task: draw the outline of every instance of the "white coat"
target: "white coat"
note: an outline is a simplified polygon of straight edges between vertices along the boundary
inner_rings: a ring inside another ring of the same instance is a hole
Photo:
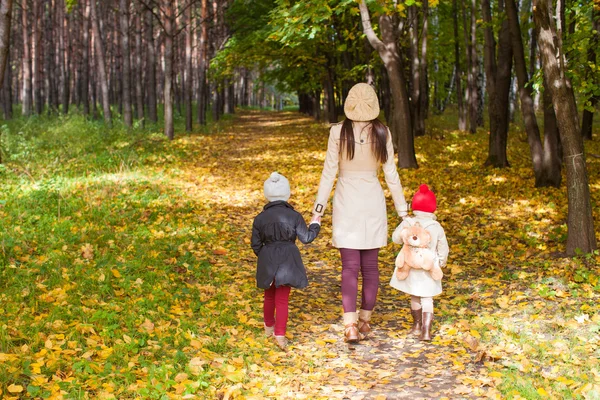
[[[403,244],[400,232],[406,227],[414,225],[417,222],[427,230],[431,236],[431,240],[428,247],[434,253],[436,257],[435,261],[441,268],[445,267],[448,258],[449,248],[443,227],[436,220],[435,214],[421,211],[414,211],[414,217],[406,218],[395,230],[392,236],[393,243]],[[437,281],[432,279],[428,271],[417,269],[411,269],[408,276],[405,280],[398,280],[396,277],[397,266],[391,278],[390,285],[396,289],[414,296],[425,297],[432,297],[438,295],[442,292],[442,287],[441,280]]]
[[[332,243],[334,247],[356,249],[374,249],[387,245],[388,235],[386,200],[378,176],[378,171],[381,166],[396,209],[399,215],[406,215],[407,207],[400,179],[394,161],[393,145],[389,129],[386,144],[388,156],[387,162],[382,165],[377,160],[372,151],[369,131],[370,127],[363,128],[369,123],[361,122],[354,122],[355,152],[352,160],[347,159],[346,154],[340,154],[340,138],[342,124],[336,124],[331,127],[326,156],[316,200],[313,209],[314,214],[323,215],[336,177],[339,173],[333,199],[332,224]]]

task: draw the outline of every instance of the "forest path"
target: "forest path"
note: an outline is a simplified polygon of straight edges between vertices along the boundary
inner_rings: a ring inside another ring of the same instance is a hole
[[[300,246],[309,276],[310,286],[303,290],[292,290],[290,301],[290,320],[288,326],[291,347],[287,355],[275,349],[271,361],[277,371],[276,386],[255,395],[280,398],[401,399],[445,399],[478,398],[495,391],[492,386],[495,379],[488,377],[484,365],[476,362],[477,352],[469,351],[462,338],[443,321],[448,318],[443,314],[433,322],[434,338],[429,344],[407,336],[410,325],[409,297],[388,286],[393,267],[393,261],[399,246],[390,244],[380,252],[381,283],[377,306],[372,321],[373,333],[370,338],[355,345],[344,344],[340,288],[341,271],[338,251],[330,246],[331,232],[330,207],[324,218],[321,234],[311,245]],[[198,148],[204,160],[189,160],[204,170],[210,169],[210,180],[203,178],[203,190],[214,193],[212,208],[215,216],[240,233],[239,259],[244,268],[232,269],[232,281],[245,280],[254,297],[252,317],[257,321],[262,321],[262,292],[255,288],[253,278],[256,259],[248,246],[252,220],[265,203],[261,185],[272,171],[278,171],[289,178],[292,190],[290,202],[308,220],[318,185],[326,148],[328,128],[296,113],[270,113],[247,111],[235,117],[234,124],[207,147]],[[403,182],[407,193],[412,193],[418,182]],[[449,278],[444,284],[450,287],[461,283]],[[442,295],[435,300],[445,304],[449,300]],[[229,193],[224,197],[219,197],[218,193]],[[267,346],[274,346],[272,342],[265,341]]]

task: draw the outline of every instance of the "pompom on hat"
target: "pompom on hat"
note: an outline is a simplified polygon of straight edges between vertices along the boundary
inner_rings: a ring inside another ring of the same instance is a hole
[[[264,183],[264,194],[269,202],[278,201],[278,200],[287,201],[290,197],[290,188],[289,181],[282,175],[274,171],[270,176]]]
[[[419,211],[433,213],[437,207],[436,196],[429,188],[426,184],[420,184],[418,191],[414,195],[412,200],[411,207],[413,211]]]
[[[379,115],[380,111],[379,102],[375,91],[372,86],[366,83],[358,83],[351,88],[344,104],[344,113],[347,118],[354,121],[370,121],[376,119]]]

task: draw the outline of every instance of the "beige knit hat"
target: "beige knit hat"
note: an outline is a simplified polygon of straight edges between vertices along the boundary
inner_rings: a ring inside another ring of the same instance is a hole
[[[344,106],[344,112],[347,118],[354,121],[370,121],[376,119],[379,115],[380,111],[378,98],[376,93],[372,86],[366,83],[358,83],[351,88],[346,99]]]
[[[274,171],[270,176],[264,183],[264,194],[268,201],[271,202],[280,200],[287,201],[290,197],[290,188],[289,181],[282,175]]]

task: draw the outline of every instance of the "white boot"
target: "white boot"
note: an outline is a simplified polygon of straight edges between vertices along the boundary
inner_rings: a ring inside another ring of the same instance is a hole
[[[266,326],[266,324],[264,326],[265,334],[268,338],[269,337],[274,335],[274,326],[270,327]]]

